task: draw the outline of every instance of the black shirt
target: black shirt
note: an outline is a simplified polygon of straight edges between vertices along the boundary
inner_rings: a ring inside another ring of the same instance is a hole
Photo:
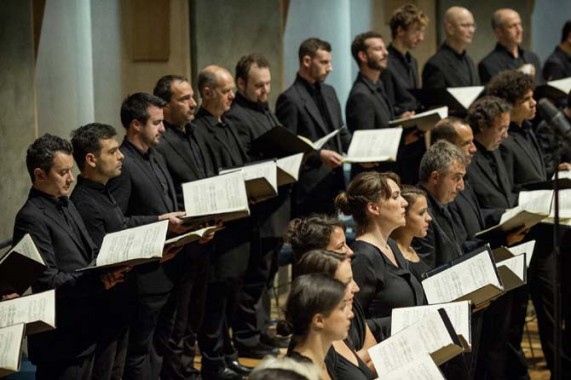
[[[566,78],[571,76],[571,56],[565,52],[558,46],[557,46],[552,54],[548,58],[545,63],[543,69],[543,78],[546,80],[554,80]]]
[[[518,56],[517,58],[501,44],[497,43],[493,51],[483,58],[478,65],[478,69],[481,81],[484,84],[488,83],[493,76],[502,71],[512,69],[516,69],[525,64],[532,64],[535,68],[535,83],[539,84],[543,82],[541,71],[541,61],[535,53],[526,51],[520,47],[518,47]]]
[[[473,62],[466,52],[459,53],[452,49],[447,43],[443,43],[435,55],[430,58],[424,67],[422,74],[423,88],[441,88],[456,87],[477,86],[481,84]]]
[[[404,55],[390,44],[387,49],[389,53],[388,62],[388,69],[393,72],[394,76],[400,81],[406,90],[419,88],[418,67],[417,60],[408,52]]]

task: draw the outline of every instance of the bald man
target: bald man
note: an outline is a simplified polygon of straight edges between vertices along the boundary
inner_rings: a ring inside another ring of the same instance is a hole
[[[229,335],[229,326],[249,259],[250,245],[249,237],[252,226],[249,218],[226,223],[226,228],[218,233],[214,242],[214,251],[211,256],[209,277],[206,293],[206,303],[203,323],[198,333],[198,340],[202,356],[201,376],[203,380],[242,379],[249,372],[248,368],[240,365]],[[230,109],[235,96],[234,92],[235,82],[230,72],[221,66],[211,65],[203,69],[198,76],[198,88],[202,101],[193,124],[198,145],[203,149],[211,167],[216,169],[243,166],[247,161],[247,154],[239,138],[235,127],[224,118],[224,113]]]
[[[539,57],[533,52],[525,51],[521,46],[523,39],[523,28],[521,18],[518,12],[512,9],[504,8],[495,11],[492,16],[492,27],[497,39],[496,48],[480,61],[478,68],[479,74],[483,84],[488,83],[492,77],[501,71],[511,69],[518,69],[525,73],[532,75],[536,85],[542,83],[541,64]]]
[[[423,88],[442,88],[455,87],[476,86],[480,84],[479,77],[474,63],[465,50],[472,42],[476,28],[474,17],[470,11],[462,7],[454,6],[447,10],[444,17],[444,27],[446,38],[444,42],[440,47],[436,54],[431,57],[425,65],[422,74]]]

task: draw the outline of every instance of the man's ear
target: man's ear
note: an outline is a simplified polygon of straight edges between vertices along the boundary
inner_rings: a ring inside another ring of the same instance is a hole
[[[367,61],[367,55],[365,51],[360,51],[357,53],[357,57],[359,58],[360,63],[366,63]]]
[[[302,64],[305,68],[309,68],[311,65],[312,58],[308,55],[305,55],[302,59]]]
[[[33,171],[34,176],[35,180],[45,181],[47,178],[47,173],[46,173],[40,168],[35,168]]]
[[[88,153],[85,157],[85,164],[91,166],[89,167],[95,168],[96,166],[96,160],[97,162],[95,155],[92,153]]]
[[[139,120],[135,119],[131,121],[130,126],[131,127],[136,131],[140,132],[142,130],[143,126],[143,125]]]
[[[433,184],[437,184],[439,180],[440,176],[439,172],[435,171],[432,171],[430,175],[430,180]]]
[[[241,78],[237,78],[236,83],[237,87],[240,92],[245,92],[246,86],[246,82]]]

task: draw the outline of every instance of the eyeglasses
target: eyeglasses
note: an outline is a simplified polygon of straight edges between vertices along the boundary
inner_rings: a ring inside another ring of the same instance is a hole
[[[459,26],[465,29],[472,28],[475,30],[477,29],[477,24],[475,23],[462,23],[464,24],[459,24]]]

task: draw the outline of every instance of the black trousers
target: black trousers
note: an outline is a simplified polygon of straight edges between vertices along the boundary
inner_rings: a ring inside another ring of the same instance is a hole
[[[93,363],[94,355],[92,354],[83,357],[68,361],[43,363],[41,362],[36,363],[36,371],[35,376],[36,380],[91,380],[92,378]]]
[[[242,290],[238,299],[238,303],[232,326],[234,342],[238,348],[256,346],[260,341],[260,334],[267,334],[270,317],[267,307],[269,303],[269,296],[268,287],[272,282],[277,270],[277,257],[281,244],[281,238],[276,237],[268,238],[260,238],[257,233],[252,242],[248,266],[244,276]]]

